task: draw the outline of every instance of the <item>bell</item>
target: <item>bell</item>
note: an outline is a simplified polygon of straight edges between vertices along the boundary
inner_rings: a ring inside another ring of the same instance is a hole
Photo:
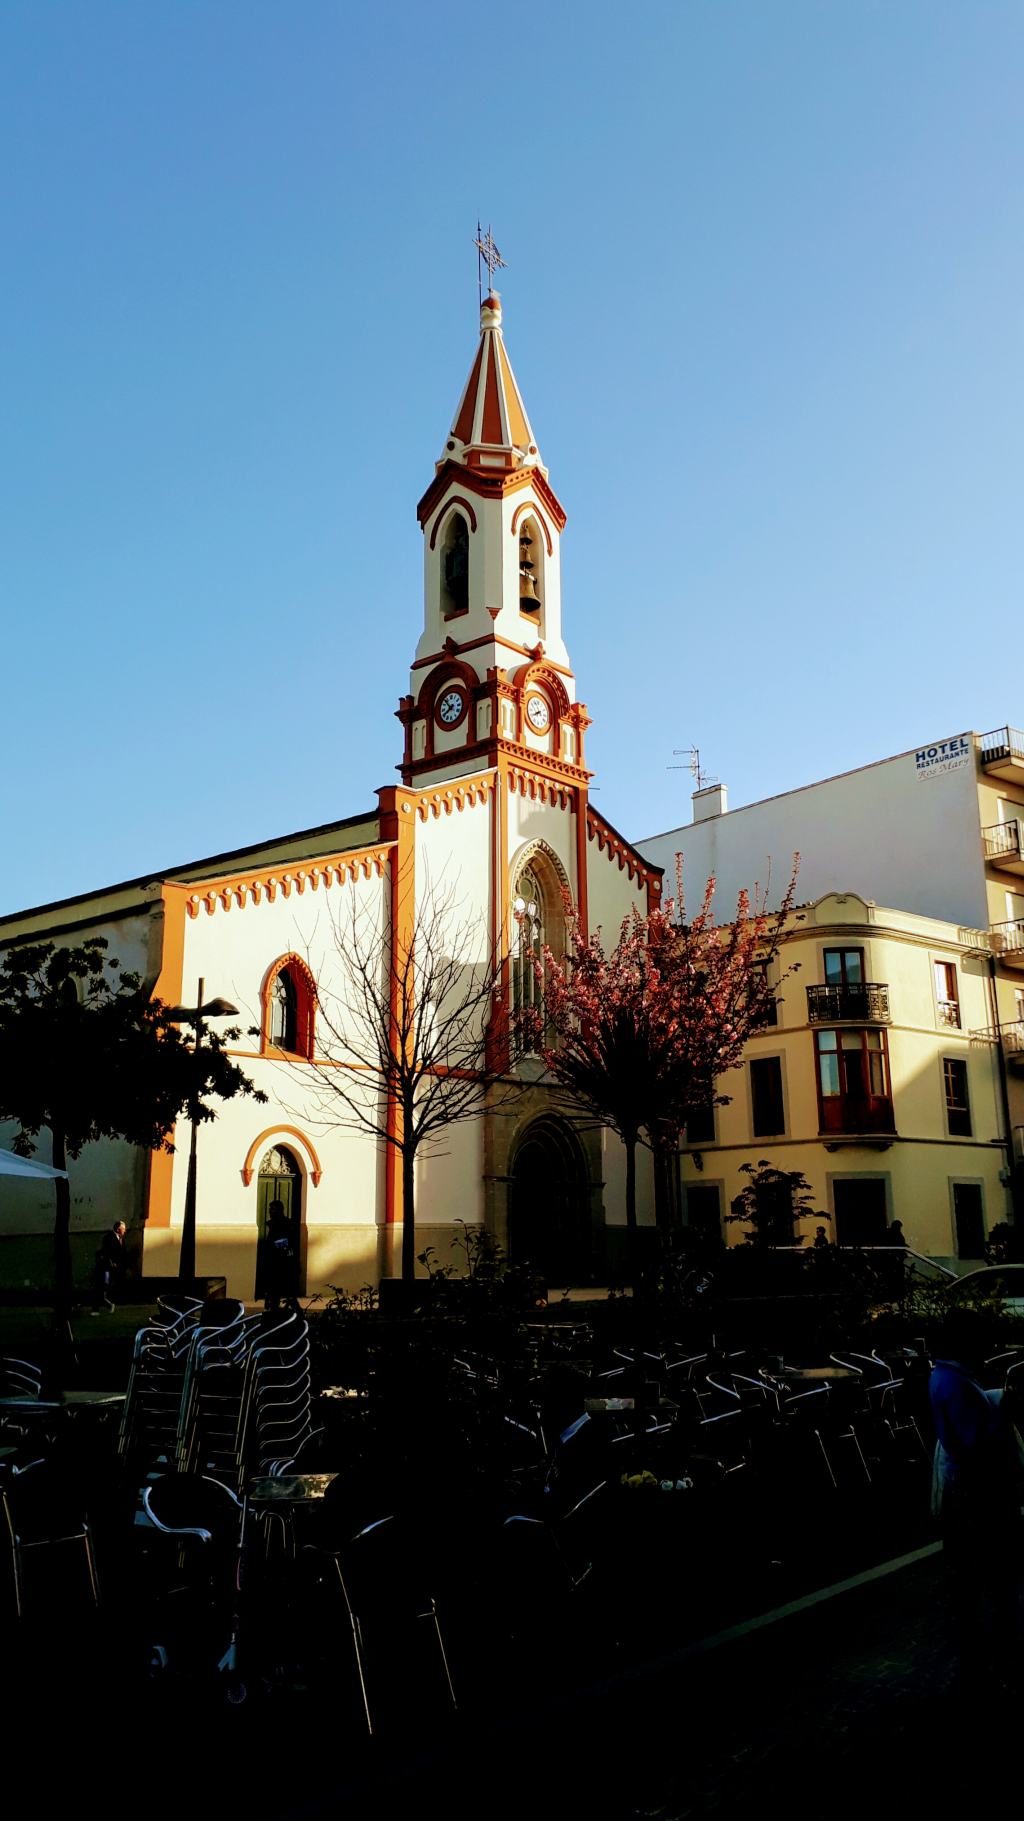
[[[540,611],[541,602],[537,592],[531,564],[523,563],[520,567],[520,605],[521,611],[536,613]]]

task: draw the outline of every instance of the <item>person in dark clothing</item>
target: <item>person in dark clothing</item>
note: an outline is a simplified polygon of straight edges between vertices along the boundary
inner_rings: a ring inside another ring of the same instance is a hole
[[[885,1243],[891,1246],[905,1249],[907,1244],[902,1224],[899,1219],[894,1219],[886,1230]]]
[[[933,1477],[933,1513],[939,1524],[948,1579],[951,1616],[961,1672],[972,1678],[1005,1672],[1012,1662],[1016,1640],[1017,1557],[1021,1490],[1014,1432],[997,1392],[986,1391],[976,1380],[972,1359],[974,1348],[969,1312],[951,1312],[938,1335],[928,1393],[937,1437]]]
[[[112,1311],[115,1305],[112,1291],[120,1285],[126,1270],[125,1223],[118,1219],[104,1235],[95,1257],[95,1314],[103,1310]]]
[[[292,1247],[288,1220],[283,1203],[276,1198],[268,1206],[266,1241],[267,1247],[265,1308],[271,1311],[289,1302],[293,1295]]]

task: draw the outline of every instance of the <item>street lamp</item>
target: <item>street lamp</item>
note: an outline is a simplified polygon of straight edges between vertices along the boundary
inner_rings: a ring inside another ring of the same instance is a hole
[[[197,1176],[197,1096],[192,1096],[189,1107],[190,1143],[178,1276],[180,1284],[195,1283],[195,1265]],[[196,1005],[192,1008],[181,1006],[170,1008],[168,1016],[173,1022],[194,1024],[195,1030],[195,1053],[197,1057],[202,1044],[204,1018],[238,1015],[238,1007],[221,997],[203,1003],[205,981],[199,978]]]

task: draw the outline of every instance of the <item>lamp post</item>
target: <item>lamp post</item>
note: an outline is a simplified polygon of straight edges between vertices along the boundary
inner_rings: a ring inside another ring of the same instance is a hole
[[[193,1283],[195,1279],[197,1172],[197,1095],[193,1095],[189,1104],[190,1142],[178,1276],[180,1284]],[[196,1005],[191,1008],[179,1006],[170,1009],[169,1017],[175,1022],[193,1024],[195,1029],[194,1051],[197,1059],[201,1048],[204,1018],[238,1015],[238,1007],[223,998],[216,998],[204,1004],[203,998],[205,983],[202,977],[198,982]]]

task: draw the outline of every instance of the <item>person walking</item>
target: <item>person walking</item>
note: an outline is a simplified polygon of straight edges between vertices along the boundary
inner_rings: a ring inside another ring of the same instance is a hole
[[[121,1284],[126,1271],[125,1222],[118,1219],[104,1234],[95,1256],[95,1306],[93,1313],[111,1312],[115,1306],[112,1291]]]
[[[942,1537],[954,1645],[965,1684],[1004,1677],[1014,1663],[1017,1623],[1017,1558],[1020,1522],[1021,1476],[1015,1435],[998,1391],[986,1391],[977,1381],[970,1311],[951,1311],[937,1333],[928,1392],[937,1439],[933,1470],[932,1510]]]

